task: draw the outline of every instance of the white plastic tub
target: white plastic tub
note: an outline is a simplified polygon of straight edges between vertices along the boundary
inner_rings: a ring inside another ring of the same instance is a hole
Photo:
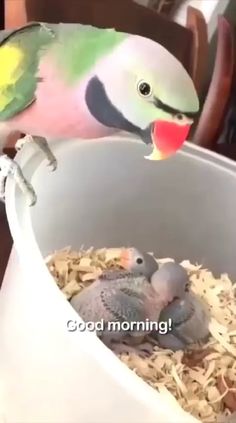
[[[34,208],[28,208],[22,195],[11,180],[7,181],[6,207],[11,230],[15,245],[0,295],[0,407],[5,423],[116,423],[198,422],[173,402],[171,408],[168,401],[147,385],[124,365],[91,333],[67,333],[66,322],[78,317],[58,289],[41,258],[54,250],[70,245],[78,250],[82,245],[100,247],[106,246],[135,245],[145,250],[152,250],[158,255],[202,261],[216,271],[234,270],[233,260],[235,256],[235,229],[227,230],[227,223],[234,220],[236,195],[228,195],[236,192],[235,164],[231,161],[214,156],[196,147],[188,146],[174,158],[160,163],[144,160],[143,156],[148,153],[148,148],[140,142],[119,138],[112,140],[58,143],[52,146],[58,161],[58,170],[51,174],[46,167],[44,159],[36,146],[27,146],[16,156],[26,176],[32,183],[38,195],[38,203]],[[219,214],[219,205],[222,201],[225,206],[224,216]],[[209,212],[216,209],[215,217]]]

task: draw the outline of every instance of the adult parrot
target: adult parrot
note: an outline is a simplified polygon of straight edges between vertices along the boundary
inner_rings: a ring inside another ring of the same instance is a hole
[[[0,144],[1,152],[10,132],[19,131],[27,135],[16,143],[16,148],[20,148],[27,142],[36,142],[45,154],[50,164],[56,169],[56,160],[49,148],[47,141],[54,139],[67,139],[74,138],[87,139],[105,137],[121,130],[138,135],[147,144],[153,142],[154,147],[153,152],[148,158],[154,160],[167,158],[181,147],[186,138],[193,120],[199,108],[199,102],[192,80],[180,62],[163,47],[154,41],[139,36],[118,32],[112,29],[100,29],[79,24],[56,24],[32,23],[6,34],[0,33]],[[5,155],[0,155],[0,197],[4,198],[4,181],[7,176],[12,176],[26,195],[31,205],[36,203],[36,195],[32,187],[24,177],[18,164]]]

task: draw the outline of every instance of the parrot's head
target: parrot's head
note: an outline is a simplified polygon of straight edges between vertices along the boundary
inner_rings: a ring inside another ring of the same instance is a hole
[[[170,304],[174,299],[179,298],[179,299],[183,298],[186,292],[188,285],[189,281],[189,277],[187,272],[180,264],[173,262],[167,262],[161,266],[159,270],[154,273],[151,278],[151,283],[153,287],[160,297],[163,297],[163,300]]]
[[[142,253],[135,248],[124,248],[121,252],[120,259],[120,263],[123,268],[135,274],[141,274],[145,276],[149,280],[153,274],[153,273],[157,271],[159,266],[153,256],[147,253]]]
[[[153,153],[148,158],[154,160],[164,159],[172,155],[182,146],[188,135],[193,120],[199,109],[199,100],[193,82],[181,63],[161,45],[151,40],[138,36],[129,35],[96,67],[94,73],[88,83],[86,93],[86,103],[92,115],[104,125],[136,134],[147,144],[153,143],[154,147]]]

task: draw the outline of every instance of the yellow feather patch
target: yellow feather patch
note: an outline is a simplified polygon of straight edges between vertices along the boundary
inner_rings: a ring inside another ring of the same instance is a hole
[[[1,63],[0,70],[0,112],[4,110],[5,108],[12,100],[11,96],[8,94],[7,89],[10,86],[15,84],[23,72],[23,66],[21,69],[20,65],[24,58],[24,54],[18,47],[11,45],[3,45],[0,49],[0,65]]]
[[[24,56],[23,52],[18,47],[11,45],[3,45],[0,49],[0,62],[1,66],[0,79],[0,89],[4,89],[8,85],[14,84],[22,73],[23,69],[20,69],[20,64],[23,60]]]

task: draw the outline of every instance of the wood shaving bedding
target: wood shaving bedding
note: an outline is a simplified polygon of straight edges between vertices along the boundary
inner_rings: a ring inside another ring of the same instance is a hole
[[[152,355],[147,358],[142,358],[134,353],[119,355],[120,359],[131,369],[155,389],[163,393],[172,394],[182,407],[187,411],[203,422],[210,422],[223,421],[224,417],[236,411],[236,287],[226,274],[222,274],[220,278],[215,278],[211,271],[184,260],[181,265],[186,268],[190,277],[190,289],[204,301],[209,311],[211,317],[209,328],[211,335],[206,345],[192,345],[191,350],[174,352],[154,346]],[[92,248],[88,250],[73,251],[68,247],[48,256],[45,261],[58,286],[68,300],[94,281],[105,269],[120,268],[119,263],[120,248],[116,248],[96,250]],[[160,265],[174,259],[156,259]]]

